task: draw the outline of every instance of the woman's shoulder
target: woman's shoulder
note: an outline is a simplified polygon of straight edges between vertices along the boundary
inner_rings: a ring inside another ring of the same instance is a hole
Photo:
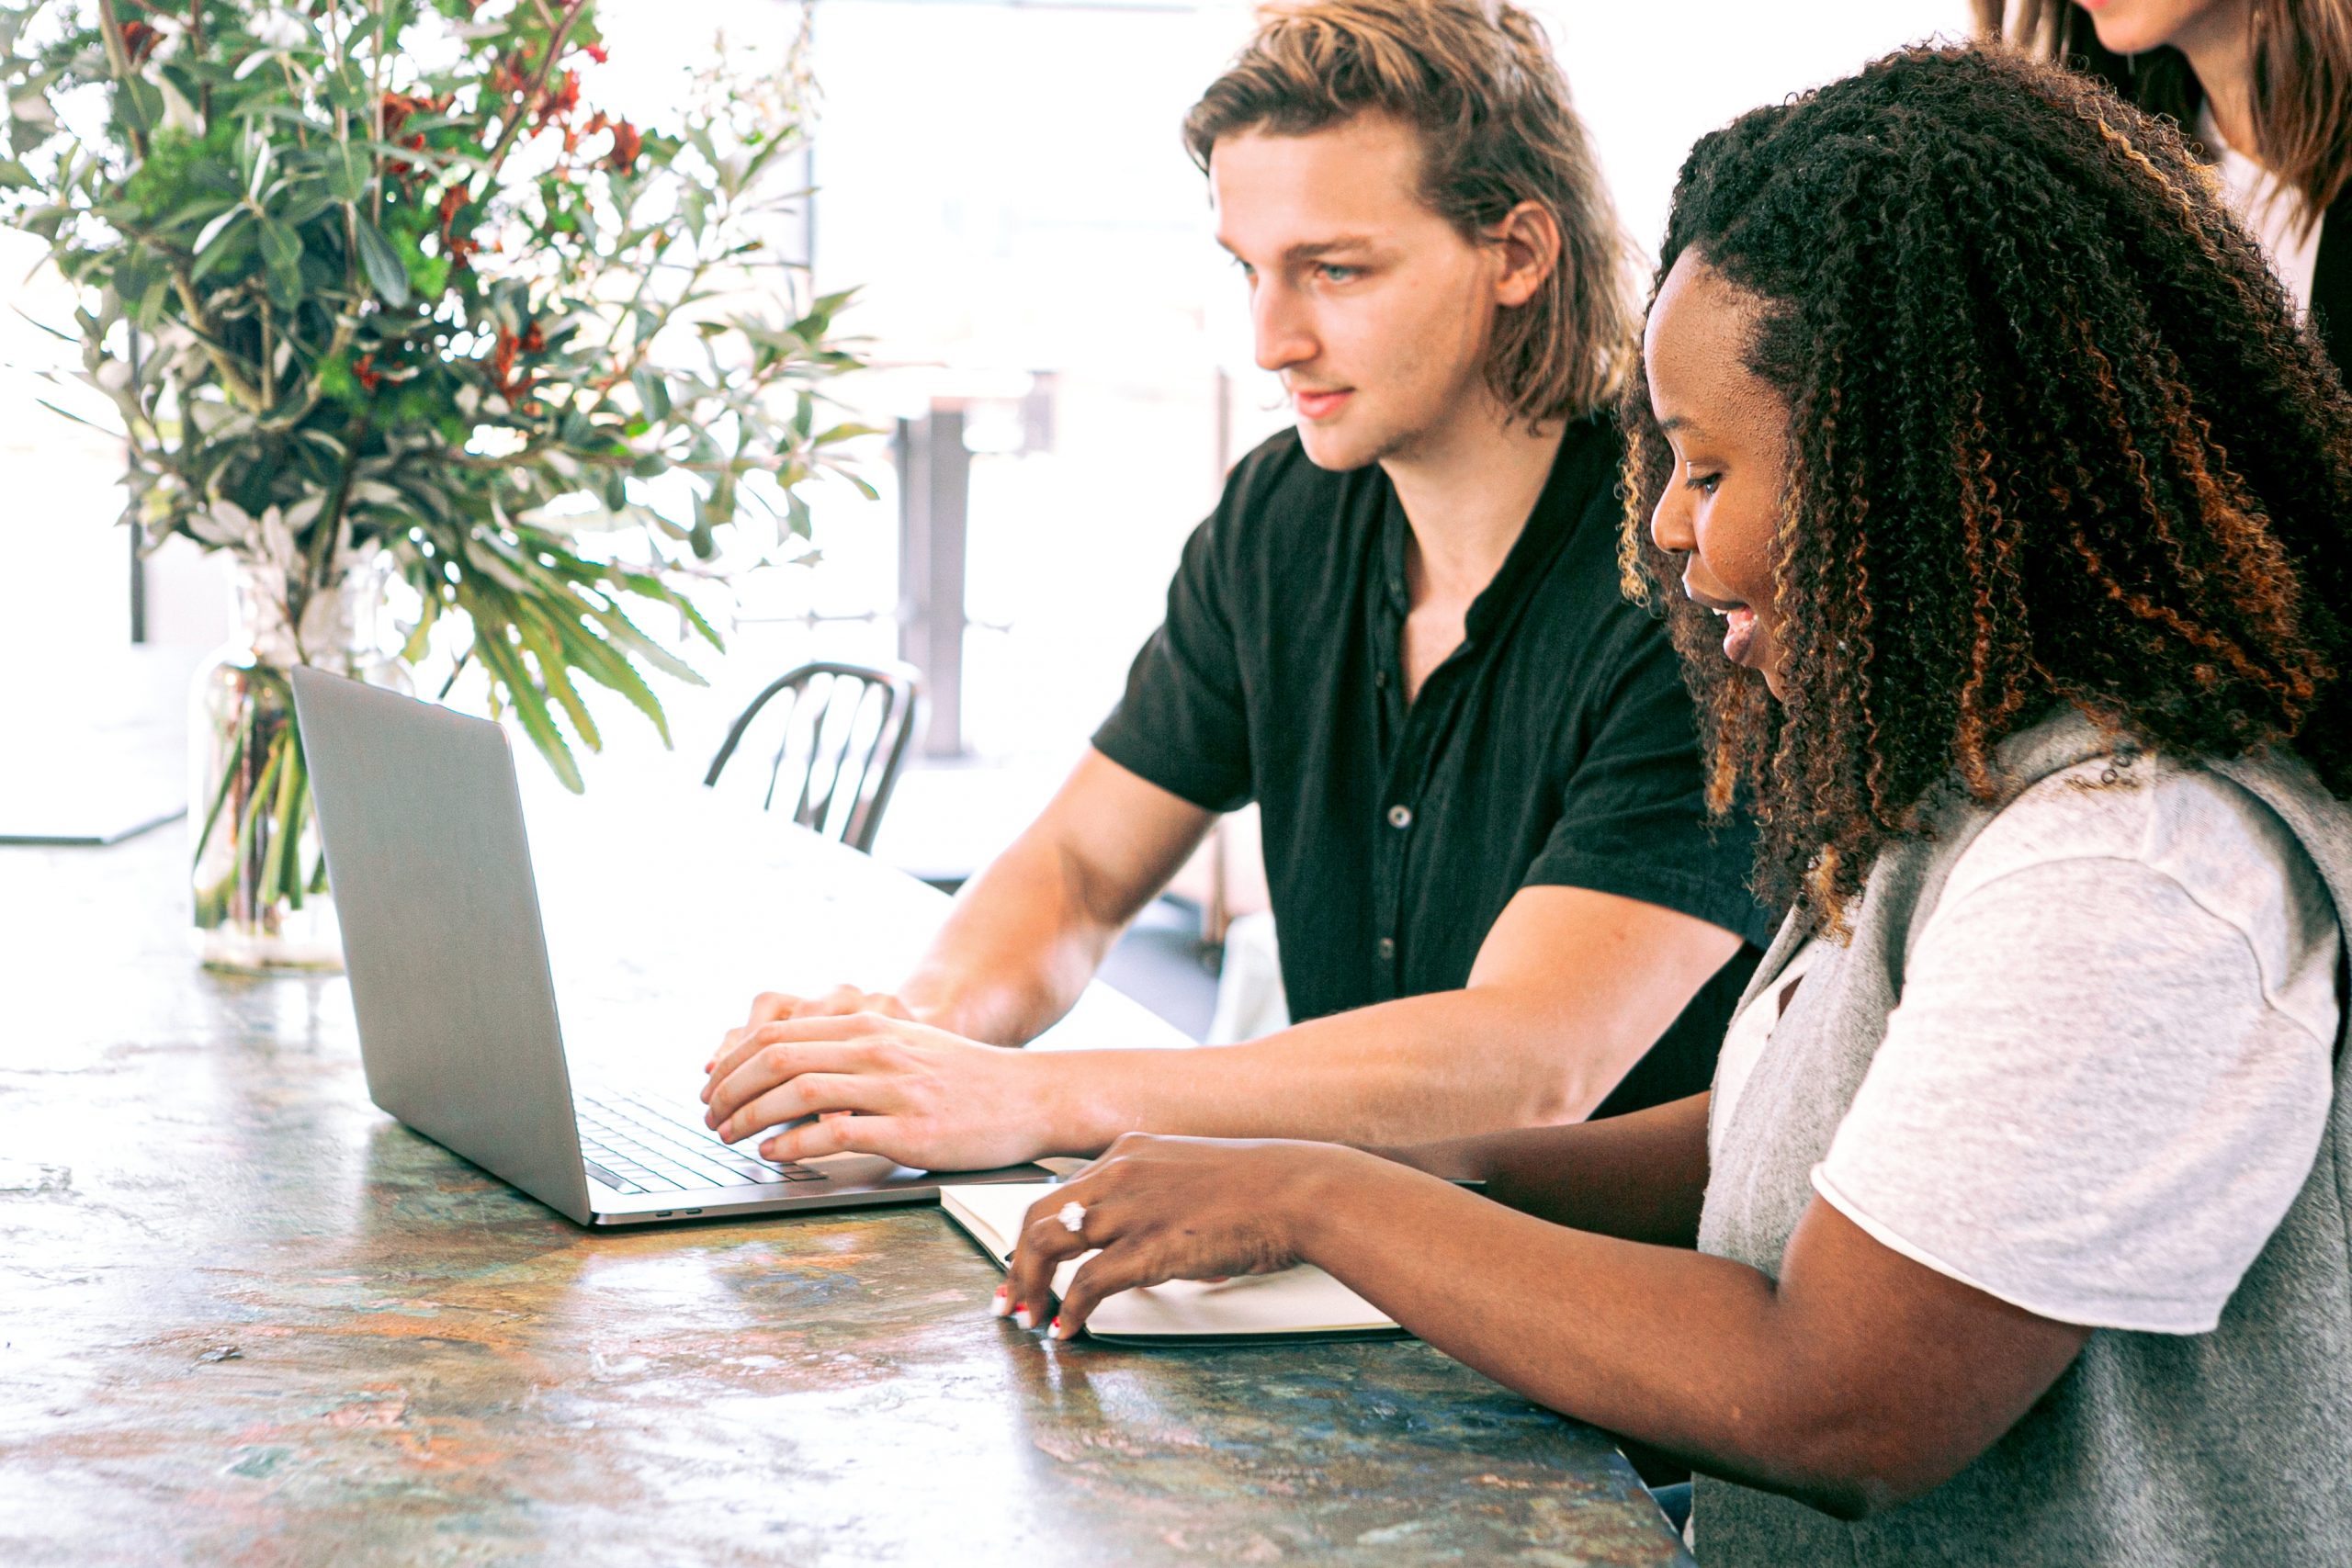
[[[1996,812],[1953,867],[1952,890],[1994,879],[2024,865],[2054,860],[2099,859],[2135,861],[2193,886],[2228,878],[2254,866],[2308,868],[2308,859],[2285,822],[2252,790],[2211,768],[2154,750],[2096,756],[2047,775],[2017,795]]]
[[[2156,751],[2096,757],[2038,780],[1996,813],[1954,863],[1939,907],[2007,887],[2040,899],[2060,893],[2084,900],[2083,919],[2115,921],[2124,930],[2145,919],[2153,901],[2217,919],[2248,943],[2275,1002],[2301,997],[2304,980],[2324,981],[2332,1001],[2333,964],[2315,962],[2332,953],[2337,924],[2333,904],[2315,865],[2293,829],[2253,790],[2216,769]],[[2138,930],[2137,939],[2165,946],[2163,933]],[[2186,902],[2154,894],[2168,886],[2186,895]]]

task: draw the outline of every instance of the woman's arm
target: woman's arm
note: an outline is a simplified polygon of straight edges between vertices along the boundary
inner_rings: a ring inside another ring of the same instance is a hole
[[[1385,1159],[1329,1145],[1131,1137],[1033,1211],[1008,1282],[1007,1305],[1045,1304],[1056,1264],[1090,1247],[1102,1249],[1073,1279],[1054,1331],[1068,1337],[1106,1294],[1151,1282],[1318,1264],[1433,1346],[1545,1404],[1638,1440],[1705,1472],[1793,1496],[1840,1517],[1858,1517],[1939,1484],[1986,1449],[2064,1371],[2090,1331],[2037,1317],[1901,1257],[1816,1199],[1795,1232],[1776,1280],[1727,1259],[1555,1225]],[[1072,1200],[1085,1206],[1082,1234],[1069,1233],[1057,1213]]]
[[[1521,1130],[1372,1152],[1447,1179],[1481,1181],[1486,1197],[1526,1214],[1598,1235],[1684,1248],[1694,1247],[1708,1169],[1707,1135],[1710,1096],[1705,1093],[1600,1122]]]

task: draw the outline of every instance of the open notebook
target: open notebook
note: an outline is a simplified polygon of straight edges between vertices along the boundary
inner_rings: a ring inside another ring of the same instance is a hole
[[[1086,1326],[1087,1334],[1108,1341],[1161,1343],[1390,1337],[1403,1332],[1393,1320],[1318,1268],[1304,1266],[1272,1274],[1238,1277],[1217,1284],[1179,1280],[1120,1292],[1100,1303]],[[1056,1190],[1051,1183],[1009,1183],[987,1186],[943,1186],[940,1205],[1001,1267],[1008,1267],[1026,1212],[1038,1198]],[[1053,1282],[1059,1292],[1089,1253],[1062,1264]]]

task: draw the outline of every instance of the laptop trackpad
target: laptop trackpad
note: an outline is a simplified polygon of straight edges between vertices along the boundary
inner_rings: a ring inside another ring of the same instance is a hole
[[[796,1163],[824,1174],[833,1185],[864,1188],[936,1180],[928,1172],[900,1165],[883,1156],[848,1153],[801,1159]]]
[[[1037,1165],[1028,1164],[976,1171],[935,1171],[899,1165],[884,1156],[861,1154],[844,1154],[804,1159],[796,1163],[824,1174],[834,1190],[899,1190],[910,1187],[933,1188],[944,1180],[968,1185],[1010,1181],[1037,1181],[1057,1179],[1054,1172]]]

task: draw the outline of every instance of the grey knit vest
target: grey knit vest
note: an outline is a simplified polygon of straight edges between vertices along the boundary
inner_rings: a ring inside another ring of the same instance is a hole
[[[1930,1493],[1860,1522],[1845,1523],[1783,1497],[1701,1476],[1694,1486],[1693,1548],[1705,1567],[1980,1564],[2013,1568],[2185,1568],[2221,1563],[2346,1568],[2352,1556],[2352,1111],[2339,1033],[2335,1101],[2313,1170],[2211,1333],[2190,1337],[2098,1330],[2072,1366],[2013,1428],[1962,1472]],[[1853,913],[1851,944],[1818,953],[1735,1106],[1706,1189],[1699,1247],[1774,1274],[1813,1190],[1809,1179],[1857,1093],[1903,990],[1906,951],[1956,861],[1995,812],[1964,799],[1942,812],[1931,834],[1883,853]],[[2341,911],[2352,910],[2352,813],[2291,757],[2211,765],[2267,803],[2302,842]],[[2016,737],[2001,750],[2004,775],[2017,789],[2109,750],[2088,723],[2069,715]],[[1770,987],[1805,935],[1785,927],[1756,973],[1742,1006]]]

